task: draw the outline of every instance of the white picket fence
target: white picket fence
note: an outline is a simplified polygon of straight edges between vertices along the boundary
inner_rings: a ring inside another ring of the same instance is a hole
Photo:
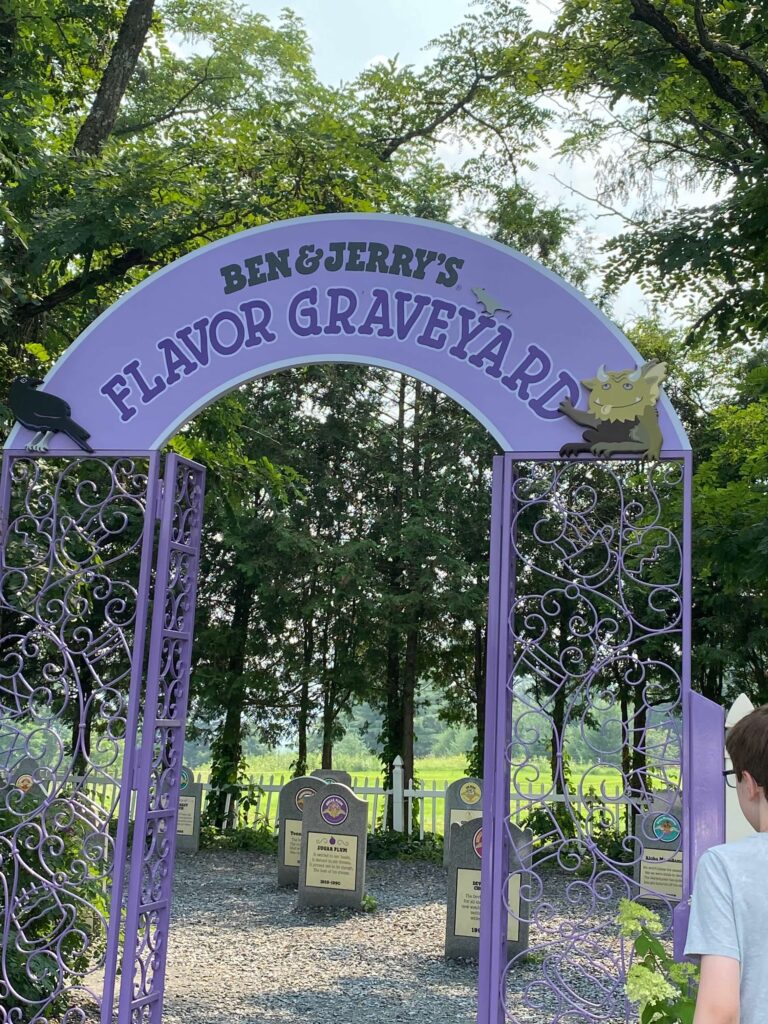
[[[378,827],[386,827],[390,801],[392,805],[392,822],[394,831],[413,833],[416,811],[420,838],[429,832],[442,834],[444,826],[444,799],[450,780],[432,780],[415,787],[413,780],[405,781],[402,759],[395,760],[392,789],[385,789],[377,776],[353,776],[353,789],[357,795],[366,799],[369,805],[369,831],[374,831]],[[223,815],[225,820],[237,820],[240,825],[252,825],[266,820],[273,831],[277,830],[279,793],[283,785],[291,778],[288,774],[273,774],[249,777],[242,789],[238,807],[232,808],[233,795],[227,794]],[[563,794],[552,794],[546,785],[532,783],[521,788],[509,805],[513,817],[524,815],[546,798],[546,803],[564,802],[566,798]],[[113,809],[118,795],[116,784],[111,780],[89,776],[86,780],[76,780],[90,797],[106,809]],[[607,814],[613,826],[618,828],[624,825],[623,810],[626,801],[617,785],[606,791],[602,813]],[[596,798],[587,794],[580,800],[568,799],[585,813]],[[203,813],[211,786],[199,773],[193,773],[195,782],[201,783],[203,788]],[[136,794],[132,793],[132,818]]]

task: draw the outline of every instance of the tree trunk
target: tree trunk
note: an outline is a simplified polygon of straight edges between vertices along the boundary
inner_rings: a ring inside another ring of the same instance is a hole
[[[402,684],[402,712],[401,755],[403,762],[405,779],[412,779],[415,773],[414,762],[414,739],[415,697],[416,693],[418,669],[418,646],[419,638],[418,625],[411,628],[407,631]]]
[[[239,794],[239,778],[243,754],[243,716],[245,704],[245,690],[243,678],[246,660],[249,621],[256,585],[246,582],[241,576],[235,586],[232,622],[230,627],[231,651],[227,665],[230,689],[227,699],[225,717],[215,741],[212,761],[211,782],[215,824],[220,828],[237,825],[237,798]],[[228,811],[226,809],[228,794],[230,798]]]
[[[122,99],[133,74],[150,27],[155,0],[131,0],[128,6],[109,60],[90,111],[79,131],[73,146],[73,152],[91,156],[97,156],[113,130]]]

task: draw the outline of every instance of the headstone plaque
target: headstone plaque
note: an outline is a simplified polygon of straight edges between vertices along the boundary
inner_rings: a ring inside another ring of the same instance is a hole
[[[180,852],[198,852],[200,844],[200,830],[203,789],[202,783],[195,782],[192,771],[184,765],[180,772],[179,795],[179,805],[176,829],[176,850]]]
[[[445,954],[448,958],[460,957],[477,960],[479,955],[480,913],[481,900],[482,818],[477,817],[466,822],[452,825],[451,852],[448,867],[448,908],[446,925]],[[530,903],[521,899],[521,887],[530,885],[529,873],[531,868],[533,832],[510,823],[512,841],[510,845],[509,860],[507,935],[507,953],[510,957],[528,948],[529,917]]]
[[[278,837],[278,886],[298,886],[301,849],[302,823],[305,800],[324,787],[322,780],[306,776],[300,776],[283,785],[280,791],[278,805],[279,832]]]
[[[680,791],[668,789],[653,794],[649,809],[636,817],[635,834],[641,845],[640,857],[635,867],[635,877],[640,886],[640,899],[679,902],[682,898],[683,874],[682,827],[682,803]]]
[[[365,888],[368,805],[366,800],[357,798],[350,788],[338,783],[331,783],[319,788],[317,793],[305,800],[304,807],[298,901],[299,906],[361,907]]]
[[[352,787],[352,779],[350,774],[346,771],[329,769],[318,769],[311,773],[312,778],[320,778],[324,783],[340,783],[350,788]]]
[[[453,824],[461,824],[482,816],[482,781],[475,778],[462,778],[448,785],[446,792],[444,807],[444,865],[449,864],[449,858],[452,828]]]

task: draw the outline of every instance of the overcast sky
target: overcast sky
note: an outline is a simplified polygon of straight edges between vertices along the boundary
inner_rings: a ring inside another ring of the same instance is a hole
[[[314,61],[319,77],[330,86],[352,79],[367,65],[374,61],[399,55],[400,63],[421,66],[430,58],[424,49],[429,41],[459,23],[472,7],[471,0],[292,0],[246,0],[246,7],[277,20],[282,9],[289,7],[304,21],[314,53]],[[619,217],[606,216],[605,211],[581,198],[557,180],[587,196],[594,195],[593,168],[589,161],[566,166],[552,157],[551,144],[536,154],[537,171],[526,173],[526,180],[549,202],[559,201],[583,215],[585,224],[593,234],[596,245],[626,227]],[[623,288],[615,304],[615,317],[625,320],[646,310],[646,302],[639,288],[631,284]],[[523,0],[535,27],[544,28],[549,24],[557,0]]]

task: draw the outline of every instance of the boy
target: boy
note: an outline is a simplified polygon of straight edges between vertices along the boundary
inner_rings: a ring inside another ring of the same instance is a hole
[[[768,1020],[768,798],[768,704],[753,711],[729,730],[726,746],[733,765],[733,773],[726,773],[728,784],[735,784],[741,809],[757,834],[736,842],[711,848],[700,859],[696,874],[685,953],[701,960],[701,978],[693,1024],[766,1024]]]

